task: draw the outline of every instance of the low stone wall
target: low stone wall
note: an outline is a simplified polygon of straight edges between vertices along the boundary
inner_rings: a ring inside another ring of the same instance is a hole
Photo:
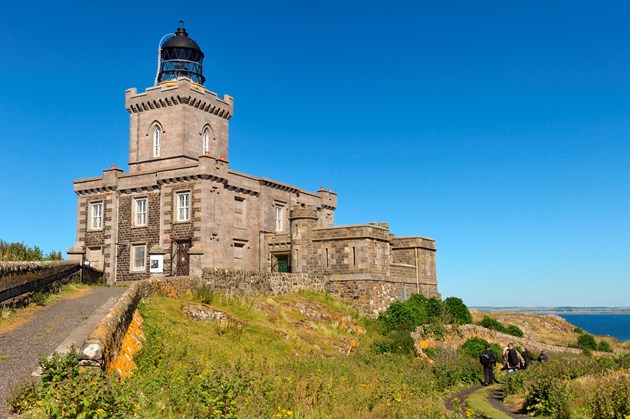
[[[323,276],[295,273],[261,272],[253,272],[237,271],[217,269],[203,269],[202,282],[209,285],[213,290],[242,295],[279,295],[293,293],[306,290],[323,292],[325,289]]]
[[[35,292],[49,293],[50,292],[56,292],[61,285],[76,279],[81,266],[78,263],[69,261],[47,261],[45,262],[0,262],[0,306],[12,308],[29,304],[32,296]]]
[[[391,303],[405,299],[417,291],[417,286],[415,283],[403,282],[388,282],[381,280],[331,280],[326,285],[326,291],[339,296],[352,304],[358,309],[361,314],[371,316],[376,316],[387,308]]]
[[[126,291],[100,322],[79,350],[80,365],[98,367],[106,371],[115,363],[120,353],[125,335],[134,316],[135,310],[142,299],[155,294],[173,297],[187,293],[203,284],[198,277],[153,277],[153,278],[132,282]]]
[[[463,345],[468,339],[475,338],[481,338],[490,343],[497,344],[502,347],[506,346],[508,342],[513,342],[515,346],[528,349],[537,352],[543,350],[549,353],[561,353],[580,354],[582,351],[578,349],[559,346],[542,343],[525,337],[517,337],[489,329],[478,325],[466,324],[455,328],[451,326],[447,326],[447,334],[446,338],[436,339],[430,336],[424,336],[422,325],[412,333],[412,337],[416,343],[416,351],[432,347],[446,348],[455,350]],[[597,353],[602,355],[606,353]]]

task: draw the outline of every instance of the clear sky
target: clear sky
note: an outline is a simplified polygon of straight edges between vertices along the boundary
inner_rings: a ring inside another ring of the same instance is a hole
[[[358,1],[278,2],[206,1],[48,2],[39,1],[5,3],[0,14],[0,238],[65,252],[75,241],[76,200],[72,180],[99,175],[112,164],[127,170],[129,117],[124,107],[124,89],[135,87],[142,92],[154,82],[158,41],[184,20],[189,34],[204,49],[206,89],[235,97],[235,114],[230,123],[230,167],[315,191],[322,185],[338,193],[337,225],[387,220],[394,235],[420,235],[436,239],[439,289],[443,296],[460,296],[468,305],[575,305],[630,306],[630,1],[476,1]]]

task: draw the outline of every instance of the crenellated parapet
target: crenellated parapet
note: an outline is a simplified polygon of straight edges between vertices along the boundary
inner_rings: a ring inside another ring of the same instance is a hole
[[[137,89],[133,88],[126,90],[125,94],[126,98],[126,109],[131,114],[149,111],[157,109],[181,105],[187,105],[205,112],[218,116],[227,120],[233,116],[233,109],[234,99],[228,95],[224,95],[222,99],[218,98],[217,94],[206,89],[202,86],[192,82],[184,77],[171,82],[166,82],[154,87],[149,88],[143,93],[137,93]]]

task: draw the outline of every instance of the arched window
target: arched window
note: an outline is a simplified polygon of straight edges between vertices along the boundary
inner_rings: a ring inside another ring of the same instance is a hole
[[[209,151],[209,145],[210,135],[209,128],[207,127],[203,129],[202,140],[202,154],[208,153]]]
[[[153,133],[153,157],[160,157],[161,151],[161,132],[160,127],[156,125],[154,128]]]

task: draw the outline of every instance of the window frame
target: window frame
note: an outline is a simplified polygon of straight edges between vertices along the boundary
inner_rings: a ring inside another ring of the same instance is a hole
[[[137,197],[133,199],[133,227],[144,227],[148,225],[148,197]],[[144,201],[144,212],[138,212],[138,203]],[[142,214],[144,215],[144,222],[139,222],[138,216]]]
[[[131,244],[130,261],[130,272],[146,272],[147,260],[147,245],[144,243],[137,244]],[[136,252],[142,248],[143,256],[143,262],[141,267],[135,263],[140,261]]]
[[[161,137],[162,131],[159,126],[159,125],[156,124],[153,129],[153,158],[157,158],[161,156]]]
[[[175,220],[181,223],[186,222],[190,222],[191,218],[191,191],[181,191],[175,193]],[[187,200],[186,205],[182,205],[181,197],[187,196]],[[183,214],[186,217],[182,217]]]
[[[274,206],[274,230],[276,233],[283,232],[284,230],[284,213],[285,207],[283,204],[275,203]]]
[[[203,129],[202,136],[202,154],[204,155],[210,151],[210,145],[209,147],[210,139],[210,134],[209,129],[210,128],[206,127]]]
[[[89,218],[89,230],[97,231],[98,230],[102,230],[104,225],[104,205],[103,201],[99,201],[90,203]],[[98,220],[98,225],[94,225],[96,220]],[[100,208],[96,211],[95,210],[96,208]],[[97,211],[98,213],[98,215],[95,215]]]

